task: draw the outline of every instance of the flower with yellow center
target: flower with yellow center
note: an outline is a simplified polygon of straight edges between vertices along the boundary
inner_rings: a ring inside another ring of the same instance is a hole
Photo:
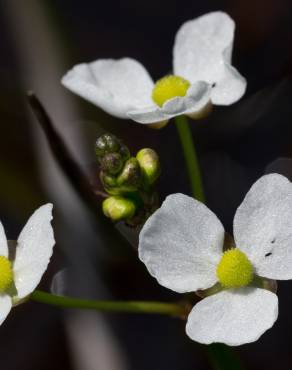
[[[69,89],[102,109],[108,113],[119,118],[126,119],[130,118],[139,123],[146,124],[155,124],[164,123],[173,117],[185,114],[198,119],[207,111],[211,104],[220,105],[229,105],[240,99],[246,90],[246,81],[231,64],[231,53],[233,44],[235,25],[232,19],[225,13],[219,11],[206,14],[196,19],[184,23],[176,33],[173,51],[173,75],[164,77],[155,84],[142,64],[132,58],[115,59],[100,59],[90,63],[85,63],[77,65],[62,78],[62,84]]]
[[[13,272],[11,262],[6,257],[2,256],[0,256],[0,294],[3,294],[9,287],[12,284],[13,280]]]
[[[189,315],[186,327],[186,333],[192,339],[201,343],[221,342],[230,345],[239,345],[255,341],[273,325],[278,315],[278,300],[275,293],[267,289],[264,279],[281,280],[292,280],[292,185],[288,179],[278,174],[270,174],[262,177],[254,184],[237,210],[234,219],[234,248],[223,251],[225,233],[222,224],[212,211],[199,201],[182,194],[175,194],[168,196],[160,208],[146,221],[139,238],[139,256],[146,266],[151,275],[155,277],[160,284],[179,293],[195,292],[205,290],[205,298],[195,305]]]
[[[233,248],[224,252],[218,265],[216,271],[218,279],[222,286],[228,288],[233,288],[247,286],[252,282],[254,274],[252,265],[247,256],[241,251],[237,248]]]
[[[184,97],[189,89],[190,85],[189,81],[188,81],[181,77],[173,75],[169,75],[164,77],[157,81],[152,91],[152,99],[158,106],[162,107],[164,103],[173,98],[178,97]]]
[[[16,243],[16,250],[11,254],[16,256],[12,262],[9,258],[9,249],[8,244],[2,224],[0,223],[0,325],[4,321],[13,306],[33,292],[46,269],[52,254],[53,247],[55,243],[54,239],[53,230],[50,222],[52,218],[52,204],[46,204],[35,211],[22,230]]]

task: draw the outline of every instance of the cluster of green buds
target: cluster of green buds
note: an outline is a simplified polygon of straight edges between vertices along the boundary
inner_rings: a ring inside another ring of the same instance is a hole
[[[115,222],[123,220],[130,225],[138,225],[144,222],[157,207],[158,203],[157,195],[154,188],[155,183],[160,174],[160,166],[158,154],[153,149],[145,148],[140,150],[135,157],[130,155],[128,147],[112,134],[104,134],[97,139],[95,148],[96,154],[100,167],[100,180],[108,196],[103,202],[103,213]]]

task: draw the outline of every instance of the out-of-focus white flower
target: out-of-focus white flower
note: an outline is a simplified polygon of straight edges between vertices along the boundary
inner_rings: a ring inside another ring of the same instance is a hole
[[[17,303],[34,291],[46,269],[52,254],[54,243],[55,245],[53,230],[50,222],[52,218],[52,204],[46,204],[37,209],[30,218],[20,234],[16,245],[15,256],[12,260],[9,251],[8,244],[2,224],[0,222],[0,325],[5,320],[13,305]]]
[[[278,300],[276,294],[260,287],[256,283],[258,277],[279,280],[292,279],[292,185],[286,177],[276,174],[270,174],[262,177],[254,184],[237,210],[234,219],[234,238],[236,247],[223,252],[224,228],[216,216],[203,204],[183,194],[176,194],[168,196],[162,206],[147,220],[140,234],[139,257],[145,264],[150,274],[156,278],[161,285],[180,293],[193,292],[210,288],[219,283],[221,287],[220,291],[205,298],[195,305],[188,317],[186,331],[189,337],[196,341],[207,344],[214,342],[220,342],[235,346],[255,341],[268,329],[273,325],[278,315]]]
[[[133,59],[125,58],[119,60],[107,59],[101,59],[88,64],[78,64],[62,78],[62,84],[72,91],[98,106],[111,115],[125,119],[130,118],[137,122],[144,124],[167,122],[170,118],[184,114],[189,115],[194,118],[199,118],[211,102],[216,105],[229,105],[240,99],[246,90],[246,81],[231,64],[231,60],[235,26],[234,21],[224,12],[212,12],[183,24],[176,34],[173,53],[173,75],[167,76],[161,79],[155,84],[142,64]]]

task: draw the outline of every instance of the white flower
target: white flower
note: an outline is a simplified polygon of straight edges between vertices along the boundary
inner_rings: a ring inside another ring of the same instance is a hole
[[[292,279],[292,185],[286,177],[276,174],[270,174],[262,177],[254,184],[237,210],[234,219],[234,240],[237,247],[223,253],[224,229],[217,217],[203,204],[183,194],[175,194],[167,197],[162,206],[147,220],[140,234],[139,257],[145,264],[150,274],[156,278],[160,284],[179,293],[192,292],[209,288],[220,282],[222,286],[221,291],[202,300],[194,306],[187,320],[186,331],[189,337],[196,341],[207,344],[214,342],[221,342],[230,345],[239,345],[255,341],[268,329],[272,327],[278,316],[278,300],[276,295],[270,291],[257,287],[253,278],[257,276],[264,278],[279,280]]]
[[[216,105],[229,105],[240,99],[246,90],[246,81],[231,64],[231,60],[235,25],[233,20],[226,14],[222,12],[213,12],[184,23],[176,34],[173,53],[173,69],[174,75],[163,78],[155,84],[142,64],[133,59],[125,58],[119,60],[107,59],[101,59],[88,64],[78,64],[62,78],[62,84],[72,91],[98,106],[111,115],[124,119],[130,118],[137,122],[145,124],[164,122],[177,115],[186,114],[193,116],[199,116],[204,108],[208,106],[210,101]]]
[[[53,247],[55,243],[52,227],[50,223],[52,216],[52,204],[46,204],[35,211],[24,227],[18,238],[15,253],[15,257],[12,262],[8,247],[8,244],[2,224],[0,222],[0,326],[9,313],[14,303],[18,302],[34,291],[46,269],[53,251]]]

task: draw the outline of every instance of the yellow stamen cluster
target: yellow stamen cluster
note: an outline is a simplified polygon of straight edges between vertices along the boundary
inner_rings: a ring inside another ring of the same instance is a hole
[[[181,77],[173,75],[169,75],[164,77],[157,81],[152,91],[152,99],[158,106],[162,107],[166,101],[178,96],[182,97],[185,96],[190,85],[189,81]]]
[[[1,293],[5,292],[12,282],[13,280],[13,272],[11,263],[6,257],[2,256],[0,256],[0,293]]]
[[[237,248],[232,248],[234,249],[227,250],[223,255],[217,267],[217,276],[221,285],[227,288],[236,288],[245,286],[249,284],[253,279],[253,268],[251,263],[245,254]]]

